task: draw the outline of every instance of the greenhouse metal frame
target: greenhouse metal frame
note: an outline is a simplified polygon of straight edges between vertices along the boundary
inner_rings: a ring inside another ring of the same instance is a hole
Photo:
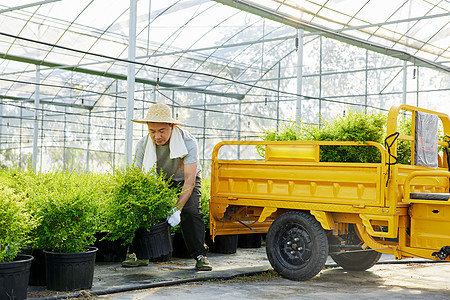
[[[147,132],[145,126],[131,123],[130,119],[144,116],[151,103],[161,102],[170,105],[173,113],[198,140],[200,161],[206,174],[209,167],[212,148],[222,140],[259,140],[262,130],[281,127],[286,122],[320,123],[353,110],[365,112],[387,112],[390,106],[405,103],[450,114],[450,2],[445,0],[367,0],[253,1],[219,0],[215,1],[197,0],[162,1],[150,0],[111,1],[103,0],[47,0],[43,1],[0,1],[0,166],[28,168],[43,172],[58,169],[65,171],[106,172],[131,162],[135,143]],[[240,153],[229,153],[231,158]]]

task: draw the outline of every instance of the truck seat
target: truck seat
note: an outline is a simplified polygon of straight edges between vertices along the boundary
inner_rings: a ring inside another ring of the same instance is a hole
[[[450,197],[450,193],[410,193],[410,199],[416,199],[429,200],[448,201]]]

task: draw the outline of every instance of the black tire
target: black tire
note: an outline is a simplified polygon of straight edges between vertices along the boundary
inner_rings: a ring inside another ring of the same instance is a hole
[[[324,266],[328,255],[328,241],[324,230],[314,217],[304,212],[291,211],[283,214],[276,219],[271,225],[267,234],[266,243],[266,250],[269,261],[276,272],[288,279],[300,281],[307,280],[318,274]]]
[[[370,268],[378,262],[382,254],[373,250],[372,251],[356,252],[350,252],[332,255],[330,255],[331,257],[338,265],[347,270],[356,271],[362,271],[366,270]]]

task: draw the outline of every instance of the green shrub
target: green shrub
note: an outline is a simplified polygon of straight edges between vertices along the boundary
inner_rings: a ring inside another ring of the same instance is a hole
[[[27,194],[31,183],[35,180],[35,173],[31,171],[25,171],[19,168],[0,168],[0,186],[5,186],[11,188],[16,193],[21,193]]]
[[[91,183],[90,183],[93,188],[91,190],[93,198],[97,204],[98,210],[99,225],[98,232],[106,232],[108,229],[107,223],[107,219],[109,207],[111,200],[114,196],[115,186],[115,180],[114,175],[110,174],[96,174],[91,176]]]
[[[0,263],[5,262],[10,262],[14,259],[25,244],[27,234],[32,226],[30,214],[26,211],[22,195],[16,192],[12,189],[4,186],[0,186]]]
[[[411,141],[405,140],[397,140],[397,153],[398,163],[401,164],[410,164],[411,162]],[[411,128],[412,120],[411,122],[411,117],[407,118],[406,117],[402,118],[398,125],[398,132],[401,134],[410,136],[412,132]]]
[[[113,196],[112,196],[108,205],[106,220],[107,224],[106,229],[108,233],[107,239],[112,240],[123,239],[126,244],[130,243],[134,237],[135,230],[139,228],[148,228],[159,223],[164,222],[175,205],[179,195],[178,189],[171,188],[163,173],[155,175],[153,171],[146,173],[141,171],[139,168],[126,166],[125,168],[116,170]]]
[[[209,179],[202,179],[201,190],[201,210],[203,214],[204,218],[204,220],[205,228],[209,228],[210,224],[209,215],[209,208],[210,192],[210,188],[211,180]]]
[[[315,141],[354,141],[364,143],[368,141],[372,141],[384,144],[384,137],[386,118],[383,114],[366,113],[366,114],[355,111],[350,111],[348,115],[344,117],[338,117],[330,122],[323,121],[323,125],[320,127],[316,125],[308,125],[289,123],[282,126],[279,132],[275,130],[267,130],[261,135],[262,139],[267,141],[276,140],[292,140]],[[364,163],[371,162],[379,162],[381,158],[379,150],[374,147],[368,146],[321,146],[320,151],[320,160],[326,162],[360,162]],[[260,155],[262,148],[258,149]]]
[[[37,225],[31,233],[31,247],[38,248],[55,252],[70,253],[81,252],[85,251],[86,246],[92,245],[95,240],[94,234],[98,231],[99,225],[99,206],[100,202],[98,198],[100,188],[98,178],[91,174],[85,174],[54,172],[56,173],[38,174],[30,191],[29,203],[33,216],[37,220]]]
[[[355,141],[363,143],[369,141],[377,142],[383,144],[386,120],[386,116],[379,114],[369,113],[371,114],[365,114],[354,111],[350,111],[346,117],[338,117],[329,123],[326,123],[322,128],[311,131],[312,135],[311,139],[322,141]],[[369,146],[326,146],[321,148],[321,161],[334,162],[358,162],[365,163],[381,161],[381,154],[377,148]]]
[[[276,128],[272,129],[265,130],[262,134],[261,138],[266,141],[294,141],[305,140],[305,134],[302,130],[303,126],[291,121],[287,123],[282,123],[278,131]],[[256,149],[258,153],[263,158],[265,153],[265,148],[261,145],[256,145]]]

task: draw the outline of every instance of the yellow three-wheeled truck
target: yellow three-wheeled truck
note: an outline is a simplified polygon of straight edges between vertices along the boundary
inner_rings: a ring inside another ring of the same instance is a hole
[[[233,234],[266,233],[266,252],[272,267],[285,278],[296,280],[307,280],[318,274],[325,264],[328,254],[339,265],[348,270],[365,270],[374,265],[383,253],[392,254],[398,259],[416,257],[450,261],[450,209],[448,147],[447,141],[438,141],[438,131],[439,123],[445,136],[450,135],[450,123],[448,115],[407,105],[400,105],[390,109],[387,124],[387,136],[385,145],[373,142],[298,141],[294,142],[220,142],[212,153],[210,218],[211,236]],[[381,154],[381,163],[320,162],[320,150],[325,146],[376,147]],[[265,159],[220,159],[223,147],[245,147],[264,146]],[[411,165],[397,164],[397,143],[401,139],[411,143]],[[397,130],[398,117],[409,111],[411,115],[411,135],[400,135]],[[445,149],[439,152],[437,147]]]

